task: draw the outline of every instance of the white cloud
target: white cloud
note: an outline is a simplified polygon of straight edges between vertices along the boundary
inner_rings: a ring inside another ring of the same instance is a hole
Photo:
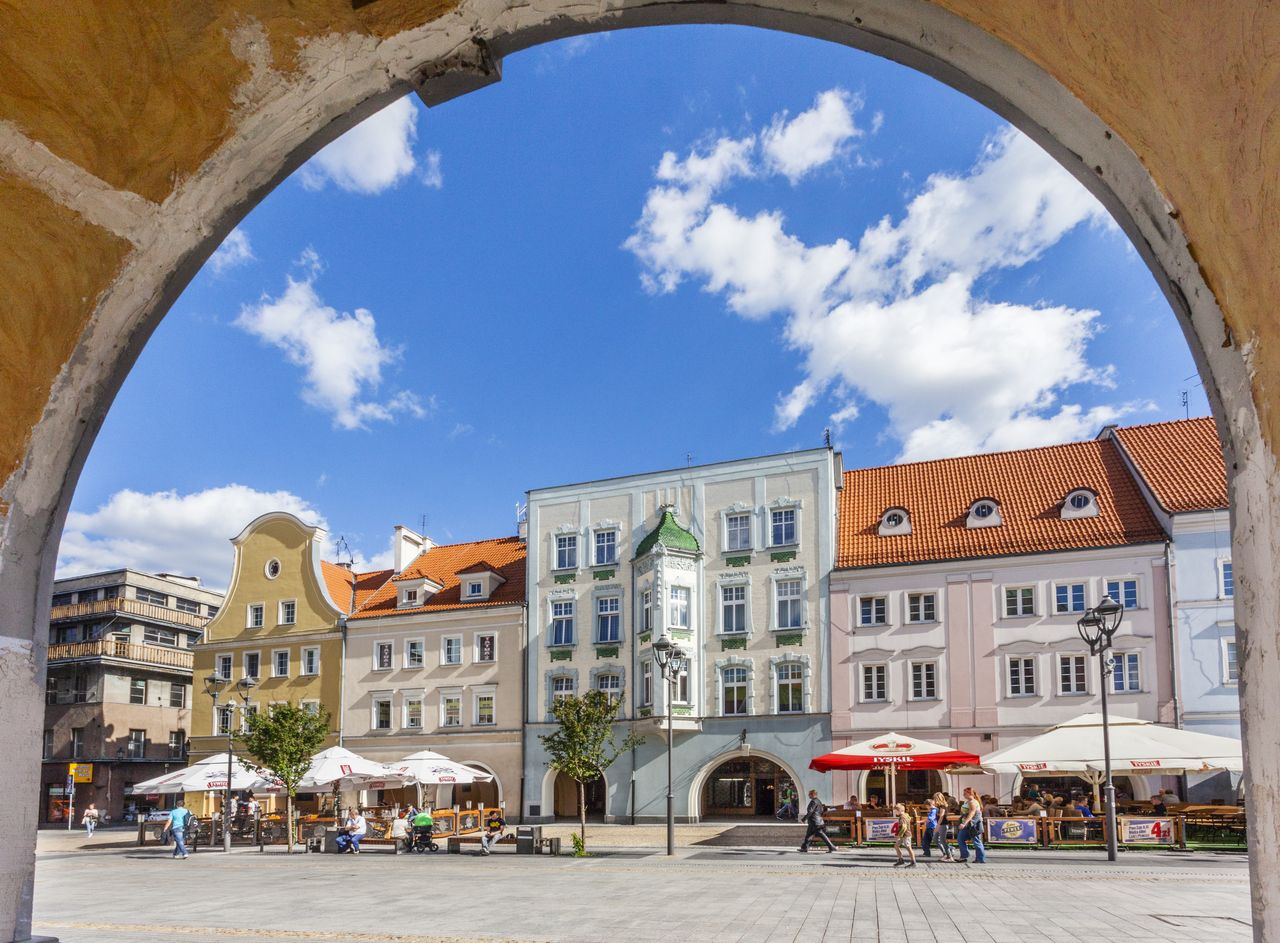
[[[441,189],[443,185],[443,178],[441,164],[442,157],[440,151],[432,149],[427,151],[425,157],[425,164],[422,169],[421,178],[423,185],[433,189]]]
[[[416,138],[417,111],[410,96],[406,96],[394,102],[368,118],[328,145],[311,159],[300,171],[300,180],[307,189],[320,190],[329,182],[344,190],[365,194],[378,194],[394,186],[415,170],[417,164],[413,149]]]
[[[745,214],[722,201],[721,193],[735,180],[778,174],[794,183],[816,167],[836,159],[855,135],[850,115],[862,103],[836,90],[819,95],[814,107],[791,121],[775,118],[760,138],[721,139],[709,150],[664,154],[635,231],[625,244],[644,264],[642,279],[652,292],[673,292],[686,278],[700,281],[705,290],[723,295],[729,308],[747,319],[784,313],[786,342],[803,356],[804,376],[775,406],[775,429],[788,430],[823,397],[831,395],[836,429],[857,419],[862,401],[878,403],[888,414],[890,433],[903,443],[900,459],[912,459],[1031,445],[1079,437],[1136,408],[1133,404],[1085,409],[1060,399],[1075,384],[1110,387],[1112,368],[1089,365],[1087,343],[1098,331],[1099,312],[1051,305],[1017,305],[988,300],[974,286],[985,273],[1027,265],[1079,224],[1107,221],[1103,209],[1079,184],[1029,140],[1010,127],[996,134],[964,175],[934,174],[907,204],[899,222],[886,217],[864,231],[855,244],[843,239],[811,246],[789,231],[781,211]]]
[[[145,572],[166,572],[199,576],[205,585],[215,588],[226,588],[234,558],[229,540],[255,518],[270,511],[288,511],[309,524],[327,527],[324,517],[305,500],[287,491],[261,492],[237,483],[192,493],[119,491],[93,512],[69,512],[59,548],[57,575],[63,577],[126,566]]]
[[[227,270],[255,260],[248,235],[241,229],[237,227],[231,231],[223,242],[209,259],[208,264],[215,274],[221,274]]]
[[[425,418],[431,406],[411,391],[399,391],[383,402],[367,398],[381,386],[383,368],[399,359],[401,350],[384,345],[378,337],[373,313],[360,307],[350,314],[325,305],[314,284],[323,266],[316,254],[309,248],[299,261],[306,274],[299,279],[289,276],[285,292],[275,299],[264,295],[258,304],[243,306],[235,325],[284,352],[288,361],[305,369],[302,396],[306,402],[331,414],[336,427],[349,430],[367,427],[371,422],[392,421],[399,415]]]

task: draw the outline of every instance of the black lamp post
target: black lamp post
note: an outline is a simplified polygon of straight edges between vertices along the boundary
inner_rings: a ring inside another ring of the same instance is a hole
[[[673,766],[673,685],[684,667],[686,655],[682,648],[674,642],[665,631],[653,643],[654,656],[660,672],[667,683],[666,711],[667,717],[667,764],[668,768],[666,806],[667,832],[667,856],[675,856],[674,821]]]
[[[227,776],[222,807],[222,834],[224,851],[229,853],[231,846],[231,789],[234,740],[234,727],[233,714],[229,714],[227,722]],[[231,683],[229,679],[211,673],[205,680],[206,688],[212,699],[215,722],[218,715],[218,706],[219,694],[223,687]],[[244,677],[235,686],[243,703],[247,706],[249,692],[255,684],[254,678]],[[228,708],[234,708],[234,701],[228,698]]]
[[[1124,608],[1107,594],[1096,606],[1086,611],[1077,622],[1078,632],[1089,648],[1091,654],[1098,658],[1100,677],[1103,726],[1104,764],[1104,795],[1107,853],[1108,861],[1117,861],[1118,844],[1115,802],[1115,790],[1112,777],[1108,714],[1108,658],[1106,653],[1111,647],[1113,638],[1123,618]]]

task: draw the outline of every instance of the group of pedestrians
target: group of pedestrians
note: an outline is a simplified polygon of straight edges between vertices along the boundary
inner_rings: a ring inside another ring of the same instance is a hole
[[[971,788],[965,787],[962,802],[955,803],[942,793],[936,793],[929,801],[922,848],[923,857],[932,857],[932,850],[936,849],[944,861],[969,862],[971,844],[975,863],[986,863],[986,852],[982,836],[984,827],[982,798]],[[916,867],[917,861],[914,846],[914,818],[903,803],[897,803],[892,808],[895,866]],[[817,796],[817,789],[809,791],[809,801],[802,819],[807,828],[798,851],[807,853],[811,843],[818,839],[825,844],[828,854],[837,850],[826,831],[825,807]],[[959,819],[956,835],[956,852],[951,851],[949,817],[958,813]]]

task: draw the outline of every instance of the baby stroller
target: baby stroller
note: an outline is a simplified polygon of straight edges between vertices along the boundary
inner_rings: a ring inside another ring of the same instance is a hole
[[[439,846],[434,840],[432,826],[416,826],[411,829],[409,840],[409,850],[418,854],[429,852],[435,853],[439,850]]]

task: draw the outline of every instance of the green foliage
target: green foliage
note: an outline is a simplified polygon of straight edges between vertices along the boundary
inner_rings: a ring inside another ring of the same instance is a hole
[[[570,836],[573,847],[573,855],[576,857],[587,857],[591,855],[586,850],[584,838],[574,832]]]
[[[235,738],[244,753],[256,760],[260,767],[268,769],[280,780],[290,798],[296,796],[296,787],[310,767],[311,759],[330,734],[330,714],[322,707],[317,713],[292,704],[277,704],[247,717],[247,730]],[[242,759],[246,766],[254,768],[251,764]]]

